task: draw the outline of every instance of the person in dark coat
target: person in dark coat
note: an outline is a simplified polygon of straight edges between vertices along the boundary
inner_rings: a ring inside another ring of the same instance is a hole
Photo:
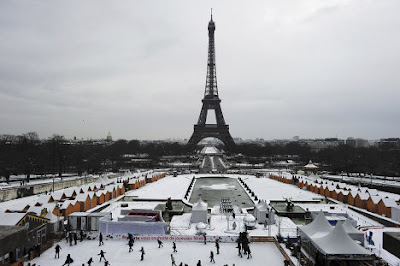
[[[77,235],[75,232],[74,237],[74,245],[77,245]]]
[[[131,238],[128,243],[129,248],[129,252],[131,252],[133,249],[133,241]]]
[[[216,248],[217,250],[217,254],[219,254],[219,247],[220,249],[218,238],[215,243]]]
[[[92,256],[88,261],[87,264],[90,266],[91,266],[91,265],[93,262]]]
[[[144,247],[142,246],[140,251],[141,253],[141,261],[145,260],[144,259],[144,253],[145,255]]]
[[[63,266],[65,265],[69,265],[74,262],[73,261],[73,260],[70,255],[71,254],[68,254],[65,262],[63,265]]]
[[[104,264],[104,266],[109,266],[110,265],[109,261],[105,261]]]
[[[214,255],[213,251],[210,251],[210,262],[214,262],[215,264]]]
[[[251,256],[252,259],[251,251],[249,246],[248,244],[246,248],[247,252],[247,256],[248,254],[247,258],[248,260]]]
[[[73,236],[71,232],[69,234],[69,242],[70,246],[72,246]]]
[[[243,239],[242,246],[242,250],[243,248],[244,255],[247,255],[248,247],[248,242]]]
[[[163,242],[159,239],[157,239],[158,244],[158,248],[163,247]]]
[[[106,262],[106,259],[104,255],[106,252],[105,253],[102,249],[98,255],[100,256],[100,262],[103,257]]]
[[[203,235],[204,239],[204,243],[206,246],[206,235],[205,234]]]
[[[197,264],[197,266],[201,266],[201,260],[199,260]]]
[[[238,256],[242,257],[241,248],[242,250],[241,243],[240,241],[236,242],[239,244],[237,245],[238,251]]]
[[[36,251],[39,258],[41,254],[41,244],[38,244],[36,247]]]
[[[59,258],[59,253],[61,248],[59,244],[58,243],[55,247],[55,259],[57,255],[57,258]]]
[[[173,252],[177,252],[176,247],[176,243],[174,241],[173,243]]]
[[[84,234],[82,230],[80,232],[80,241],[82,242],[84,238]]]
[[[103,245],[104,244],[103,240],[103,236],[101,232],[100,231],[99,240],[99,246]]]

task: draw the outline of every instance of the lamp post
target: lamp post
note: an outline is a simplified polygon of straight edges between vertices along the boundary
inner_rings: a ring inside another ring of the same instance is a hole
[[[57,202],[57,214],[58,212],[57,216],[57,220],[58,230],[56,231],[60,232],[61,231],[60,218],[60,211],[61,203],[59,202]],[[53,180],[54,182],[54,178],[53,176]]]

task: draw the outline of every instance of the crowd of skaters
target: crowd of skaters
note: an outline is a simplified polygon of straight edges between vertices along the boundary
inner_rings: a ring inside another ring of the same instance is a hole
[[[242,253],[247,256],[247,260],[251,258],[251,251],[249,246],[249,242],[247,232],[241,232],[237,240],[238,256],[243,257]],[[176,243],[174,240],[172,243],[171,264],[172,266],[188,266],[188,264],[181,262],[177,265],[175,258],[173,254],[178,252]],[[77,233],[70,232],[65,234],[66,241],[71,245],[77,245]],[[100,263],[104,259],[104,266],[110,266],[109,262],[105,256],[105,252],[101,249],[97,255],[100,256],[99,261]],[[128,241],[127,245],[129,246],[128,252],[132,252],[134,243],[135,242],[133,234],[128,234]],[[67,257],[63,265],[63,266],[72,264],[74,261],[70,254],[67,254]],[[215,241],[215,247],[217,256],[220,254],[220,242],[218,237]],[[55,258],[59,259],[61,247],[58,243],[55,247]],[[104,245],[103,234],[100,232],[98,237],[99,245],[100,246]],[[214,251],[210,249],[210,257],[209,255],[210,262],[215,263]],[[144,260],[145,251],[143,245],[139,251],[141,254],[140,261]],[[163,248],[164,246],[162,241],[158,238],[157,240],[158,248]],[[91,266],[94,262],[91,256],[87,262],[87,266]],[[84,240],[85,236],[81,230],[80,233],[80,241]],[[196,266],[201,266],[201,260],[198,260]],[[204,235],[204,245],[207,241],[206,235]],[[224,264],[224,266],[228,266],[228,264]],[[86,266],[83,263],[82,266]]]

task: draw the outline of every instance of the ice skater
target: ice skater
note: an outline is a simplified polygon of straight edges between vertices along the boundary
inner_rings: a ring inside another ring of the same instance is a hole
[[[201,266],[201,260],[199,260],[196,266]]]
[[[163,242],[159,239],[157,239],[158,244],[158,248],[163,247]]]
[[[109,261],[105,261],[104,264],[104,266],[110,266],[110,265]]]
[[[99,240],[99,246],[104,245],[103,238],[103,236],[101,232],[100,231]]]
[[[173,242],[173,251],[174,253],[177,252],[176,248],[176,244],[177,243]]]
[[[177,266],[175,262],[175,258],[174,258],[173,254],[171,254],[171,258],[172,266]]]
[[[82,242],[84,238],[84,234],[82,230],[80,232],[80,242]]]
[[[209,259],[210,257],[210,262],[211,262],[215,263],[214,256],[214,255],[213,251],[210,251],[210,255]]]
[[[141,254],[141,261],[145,260],[144,259],[144,255],[145,253],[143,245],[140,250]]]
[[[74,262],[73,261],[73,260],[70,255],[71,254],[68,254],[65,262],[63,265],[63,266],[65,265],[69,265]]]
[[[105,261],[107,261],[104,255],[106,252],[105,253],[102,249],[98,255],[100,256],[100,260],[99,260],[100,262],[103,257]]]
[[[238,248],[238,257],[239,255],[242,259],[242,255],[241,250],[242,249],[240,241],[238,239],[238,244],[236,248]]]
[[[74,233],[74,245],[77,245],[77,235],[78,234]]]
[[[129,247],[129,252],[133,251],[133,241],[131,238],[128,243]]]
[[[88,261],[87,264],[90,266],[91,266],[91,265],[93,262],[92,256]]]
[[[58,243],[55,247],[55,259],[56,257],[59,258],[59,253],[61,248]]]
[[[248,257],[247,255],[247,259],[252,258],[251,251],[249,245],[247,245],[246,249]]]
[[[217,254],[219,254],[219,247],[220,249],[218,238],[215,242],[215,245],[217,250]]]

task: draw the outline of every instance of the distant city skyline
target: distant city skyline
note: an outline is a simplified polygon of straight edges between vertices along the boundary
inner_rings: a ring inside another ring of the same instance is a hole
[[[43,139],[58,134],[70,138],[101,139],[111,132],[113,139],[161,140],[171,138],[189,140],[201,109],[206,77],[208,38],[207,27],[212,7],[215,24],[216,67],[221,107],[233,138],[252,139],[291,139],[295,136],[306,139],[337,137],[344,140],[350,137],[374,140],[399,136],[400,129],[399,86],[400,53],[399,18],[400,2],[395,0],[381,1],[342,0],[320,1],[237,1],[165,2],[119,1],[115,3],[104,1],[28,1],[20,2],[4,0],[0,5],[0,134],[21,134],[34,131]]]

